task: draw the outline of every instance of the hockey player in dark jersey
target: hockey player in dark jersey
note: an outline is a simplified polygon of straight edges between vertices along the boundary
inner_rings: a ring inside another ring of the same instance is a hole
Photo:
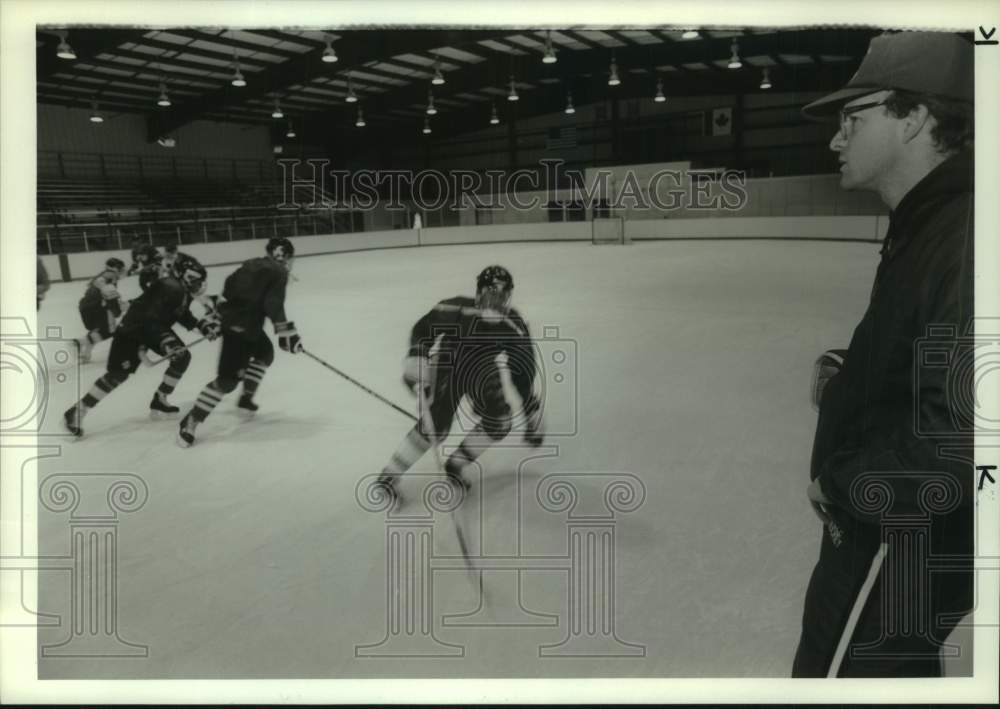
[[[82,421],[86,413],[134,373],[142,361],[142,349],[150,350],[171,360],[159,387],[150,403],[151,414],[176,414],[180,410],[168,402],[167,397],[173,392],[191,360],[190,352],[171,329],[176,321],[191,331],[196,329],[209,339],[215,339],[219,333],[219,322],[208,319],[197,320],[189,310],[193,295],[204,287],[206,271],[194,258],[187,257],[176,262],[172,276],[158,280],[144,293],[133,301],[114,334],[106,373],[97,380],[86,395],[63,414],[66,428],[76,436],[83,436]]]
[[[157,249],[152,245],[144,242],[139,239],[135,239],[131,246],[131,256],[132,262],[126,274],[128,276],[132,275],[162,258]]]
[[[285,294],[294,252],[293,244],[286,238],[273,238],[268,241],[266,248],[267,256],[248,260],[226,278],[219,308],[222,325],[222,342],[216,378],[204,387],[191,411],[180,422],[178,442],[183,448],[194,444],[196,427],[206,419],[225,395],[233,391],[242,381],[242,391],[237,404],[244,414],[252,414],[259,408],[252,398],[274,358],[274,347],[264,331],[265,319],[271,319],[282,350],[294,354],[303,350],[294,323],[287,319],[284,308]]]
[[[400,498],[395,486],[396,479],[414,464],[429,448],[447,436],[457,410],[464,396],[479,421],[445,463],[445,471],[451,481],[468,490],[469,484],[461,470],[510,432],[514,415],[503,391],[498,358],[505,354],[513,383],[521,399],[526,422],[525,441],[536,447],[544,441],[541,417],[541,404],[534,390],[537,367],[529,329],[523,318],[510,304],[514,284],[511,274],[502,266],[489,266],[478,275],[476,298],[456,297],[440,302],[413,326],[402,379],[422,400],[421,419],[405,437],[381,473],[378,484],[398,502]]]
[[[160,262],[161,273],[169,273],[175,261],[182,252],[179,252],[177,245],[171,244],[164,247],[164,252]]]
[[[155,246],[134,242],[132,249],[132,263],[126,275],[130,276],[138,272],[140,288],[144,293],[162,274],[161,269],[163,261],[163,257]]]
[[[88,331],[86,335],[76,340],[81,362],[89,362],[94,345],[110,337],[115,326],[115,322],[122,312],[122,300],[117,289],[117,284],[125,270],[125,263],[117,258],[110,258],[106,261],[104,270],[88,282],[84,295],[79,302],[79,310],[84,326]]]

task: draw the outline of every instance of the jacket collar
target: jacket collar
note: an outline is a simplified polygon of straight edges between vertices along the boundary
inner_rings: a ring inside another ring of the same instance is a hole
[[[895,210],[890,213],[890,228],[883,243],[882,252],[889,253],[902,241],[908,238],[918,224],[926,221],[928,214],[935,212],[941,200],[951,195],[973,192],[974,172],[973,151],[967,149],[960,151],[937,166],[921,179],[902,199]]]

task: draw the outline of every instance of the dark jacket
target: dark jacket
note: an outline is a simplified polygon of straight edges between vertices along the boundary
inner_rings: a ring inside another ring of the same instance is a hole
[[[220,307],[223,329],[249,340],[254,340],[262,336],[265,318],[270,319],[274,325],[287,321],[284,306],[288,277],[288,272],[284,266],[270,257],[262,257],[247,260],[225,280],[223,291],[224,302]]]
[[[179,323],[189,330],[197,329],[198,321],[190,311],[191,297],[180,281],[175,278],[170,277],[157,280],[151,284],[144,293],[132,301],[117,330],[148,342],[159,342],[163,334],[169,331],[175,323]]]
[[[935,489],[948,496],[960,495],[957,508],[937,516],[931,546],[937,552],[970,553],[972,534],[973,475],[971,420],[972,376],[958,376],[971,361],[973,302],[973,162],[971,152],[959,153],[938,166],[907,193],[892,213],[867,311],[854,332],[842,371],[828,383],[823,395],[813,449],[811,475],[839,510],[862,522],[879,522],[877,495],[864,502],[854,485],[865,472],[912,471],[915,475],[885,475],[892,492],[891,515],[926,513],[930,479],[950,476]]]
[[[513,308],[503,315],[491,314],[479,308],[472,297],[458,296],[440,302],[414,325],[411,333],[409,355],[427,357],[436,344],[440,369],[448,370],[455,382],[471,383],[473,387],[491,374],[498,374],[497,356],[506,354],[512,382],[523,400],[527,402],[532,394],[536,371],[535,351],[528,326],[517,310]]]

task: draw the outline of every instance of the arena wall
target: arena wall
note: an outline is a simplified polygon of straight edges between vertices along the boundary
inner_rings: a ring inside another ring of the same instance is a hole
[[[674,219],[625,221],[626,235],[633,241],[684,239],[720,240],[727,239],[845,240],[878,242],[885,236],[889,218],[882,216],[821,216],[817,217],[737,217],[714,219]],[[377,249],[511,242],[591,241],[591,221],[572,222],[443,227],[291,237],[298,255],[304,256]],[[88,278],[99,272],[106,260],[114,256],[130,262],[130,254],[127,249],[40,256],[52,279],[56,280],[67,270],[71,281]],[[263,239],[184,245],[182,250],[196,257],[207,266],[234,264],[263,254]],[[68,267],[65,271],[60,267],[60,258],[66,259]]]

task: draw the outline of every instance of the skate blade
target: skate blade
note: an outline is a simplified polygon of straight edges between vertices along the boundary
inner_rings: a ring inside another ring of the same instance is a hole
[[[247,421],[252,419],[256,416],[256,412],[245,410],[247,409],[237,408],[237,412],[239,417]]]
[[[155,421],[162,420],[167,420],[176,419],[180,416],[179,412],[165,412],[154,410],[150,410],[150,419]]]
[[[178,434],[176,437],[176,442],[179,447],[184,448],[190,448],[193,444],[193,442],[189,442],[185,440]]]

